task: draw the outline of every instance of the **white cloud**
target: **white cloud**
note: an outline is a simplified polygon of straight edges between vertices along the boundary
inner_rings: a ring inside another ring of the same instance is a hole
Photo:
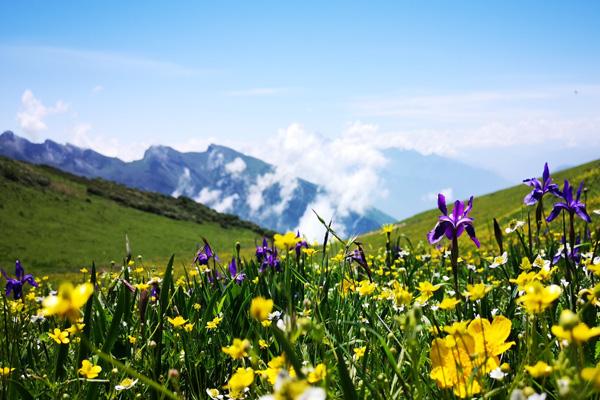
[[[246,164],[240,157],[236,157],[234,160],[229,163],[225,164],[225,170],[232,175],[238,175],[243,172],[246,168]]]
[[[206,187],[201,189],[201,190],[198,194],[194,199],[196,201],[203,204],[208,205],[213,203],[219,201],[222,191],[217,189],[213,190],[210,190],[210,189]]]
[[[554,140],[561,142],[566,146],[600,146],[600,119],[597,115],[597,110],[600,106],[600,85],[573,85],[526,90],[489,91],[422,96],[375,97],[357,100],[350,105],[359,116],[389,120],[385,125],[394,127],[373,136],[364,136],[378,142],[377,147],[393,147],[416,150],[424,154],[434,153],[454,157],[464,155],[465,151],[479,149],[488,150],[518,146],[538,145]],[[573,87],[579,87],[578,94],[574,94]]]
[[[233,194],[225,197],[221,200],[222,191],[217,189],[214,190],[204,187],[198,194],[194,199],[196,201],[209,207],[210,207],[219,212],[226,212],[232,209],[235,201],[240,198],[238,194]]]
[[[184,167],[183,171],[178,180],[177,188],[170,194],[174,197],[178,197],[182,195],[189,196],[193,193],[194,189],[191,179],[191,174],[189,168]]]
[[[255,183],[249,187],[246,202],[252,213],[257,213],[262,207],[264,203],[264,199],[263,195],[264,191],[275,185],[279,185],[279,192],[280,202],[269,208],[261,211],[262,215],[266,216],[270,214],[279,215],[283,212],[293,197],[294,192],[298,186],[297,175],[290,173],[290,171],[280,167],[276,167],[274,171],[257,177]]]
[[[48,129],[44,119],[50,115],[63,113],[68,110],[68,105],[60,100],[56,102],[54,106],[45,106],[40,100],[36,98],[31,90],[28,89],[24,91],[21,97],[21,111],[17,113],[17,119],[22,130],[30,135],[35,136],[38,132]]]
[[[301,177],[325,188],[325,193],[320,193],[312,206],[318,213],[328,217],[342,218],[352,211],[362,213],[371,205],[377,197],[384,194],[379,172],[386,164],[386,160],[381,151],[369,140],[363,140],[364,136],[374,135],[378,130],[377,126],[357,122],[348,125],[342,134],[333,140],[308,131],[300,124],[292,124],[258,147],[249,150],[255,155],[277,166],[275,173],[264,175],[251,189],[247,202],[252,209],[259,209],[262,204],[262,192],[275,183],[289,185],[282,197],[293,194],[292,177]],[[309,207],[305,211],[299,227],[303,233],[307,230],[318,232],[318,221]],[[273,211],[276,212],[281,208],[275,207]]]
[[[92,124],[87,123],[78,123],[72,128],[71,137],[66,141],[82,148],[92,149],[106,156],[113,157],[117,157],[125,161],[131,161],[139,158],[150,145],[148,142],[126,143],[115,137],[94,133]]]
[[[304,213],[300,219],[298,229],[309,241],[321,241],[324,237],[326,229],[316,216],[314,212],[315,210],[321,218],[328,223],[333,219],[332,228],[337,234],[341,235],[345,234],[344,230],[337,224],[335,223],[336,213],[336,207],[331,202],[331,197],[324,195],[319,195],[313,203],[309,204]]]
[[[92,94],[96,94],[101,92],[104,91],[104,87],[101,85],[97,85],[92,88]]]
[[[437,198],[439,193],[443,194],[447,202],[453,201],[454,197],[452,188],[445,188],[437,191],[431,192],[428,193],[423,196],[422,195],[422,200],[430,204],[437,201]]]
[[[233,203],[239,198],[239,194],[233,194],[229,196],[228,196],[217,202],[213,203],[209,206],[217,211],[222,213],[230,211],[233,207]]]

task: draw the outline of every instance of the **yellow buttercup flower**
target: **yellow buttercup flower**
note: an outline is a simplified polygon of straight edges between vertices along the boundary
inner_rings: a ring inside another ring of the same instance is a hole
[[[395,226],[391,224],[385,224],[387,225],[383,225],[381,229],[383,234],[391,234],[393,231],[395,227]]]
[[[315,367],[313,371],[309,372],[308,376],[307,377],[307,381],[310,383],[315,383],[319,382],[325,378],[327,374],[327,369],[325,364],[321,363]]]
[[[244,397],[244,391],[247,387],[251,386],[254,381],[254,370],[249,367],[247,368],[238,368],[228,381],[227,387],[229,390],[229,397],[233,399],[240,399]]]
[[[581,371],[581,377],[587,381],[591,383],[596,391],[600,391],[600,363],[599,363],[593,368],[589,367],[585,368]]]
[[[592,338],[600,335],[600,327],[589,328],[584,322],[580,322],[571,329],[556,325],[551,328],[552,333],[559,339],[565,340],[570,343],[573,342],[580,344],[588,341]]]
[[[542,361],[538,361],[535,365],[531,366],[525,366],[525,368],[530,375],[534,378],[537,378],[549,376],[552,373],[553,369],[551,366],[546,363]]]
[[[538,281],[534,281],[525,287],[525,294],[517,299],[517,300],[529,313],[534,314],[540,313],[547,309],[560,295],[562,291],[560,287],[556,285],[552,285],[545,287]]]
[[[72,320],[77,320],[80,316],[80,310],[85,304],[94,291],[94,286],[90,283],[86,283],[78,285],[75,287],[70,283],[64,283],[60,285],[57,296],[52,295],[45,298],[42,303],[42,315],[47,316],[58,315]]]
[[[176,328],[180,328],[181,327],[185,324],[187,323],[187,319],[185,319],[181,316],[179,315],[178,317],[172,318],[169,317],[167,318],[168,322]]]
[[[470,301],[474,301],[478,300],[483,299],[488,292],[492,289],[492,287],[483,283],[478,283],[476,284],[467,284],[466,289],[464,296],[467,297]]]
[[[66,331],[61,331],[61,329],[57,328],[54,329],[54,330],[49,333],[48,332],[49,337],[53,339],[57,344],[68,344],[71,340],[67,337],[69,336],[69,332],[65,330]]]
[[[460,301],[453,297],[449,297],[451,298],[445,298],[439,303],[438,307],[443,310],[451,310],[455,308],[460,302]]]
[[[102,370],[100,366],[92,364],[89,360],[82,360],[82,365],[80,369],[79,368],[78,373],[88,379],[92,379],[97,377]]]
[[[7,377],[9,376],[11,372],[15,370],[15,368],[5,367],[0,367],[0,377]]]
[[[234,359],[241,359],[248,355],[247,351],[250,347],[250,342],[246,339],[242,340],[237,338],[235,338],[232,345],[228,347],[222,347],[222,352],[223,352],[229,355]]]
[[[287,232],[287,233],[283,235],[279,234],[275,234],[273,237],[274,241],[274,245],[279,248],[285,249],[289,249],[295,246],[298,242],[302,240],[301,238],[297,238],[295,233],[291,232]]]
[[[222,317],[217,316],[212,320],[206,323],[206,329],[213,330],[211,329],[216,329],[221,322],[222,321]]]
[[[190,323],[188,323],[184,325],[184,330],[187,332],[191,332],[193,330],[194,324]]]
[[[437,338],[433,341],[430,354],[432,369],[430,375],[440,388],[452,388],[456,396],[465,398],[481,392],[483,377],[499,366],[499,356],[515,344],[512,342],[505,342],[510,334],[512,322],[503,316],[497,316],[491,323],[486,319],[477,318],[469,323],[462,321],[455,323],[450,327],[445,328],[446,332],[452,332],[444,338]]]
[[[75,323],[70,327],[65,330],[69,332],[69,334],[74,335],[82,331],[85,326],[85,324],[81,323]]]
[[[362,347],[354,348],[353,350],[355,357],[357,360],[361,359],[364,355],[366,351],[366,346],[364,346]]]
[[[377,286],[374,282],[370,282],[369,280],[363,280],[359,282],[359,283],[356,290],[358,292],[360,296],[367,296],[371,294],[376,290]]]
[[[266,299],[263,297],[257,297],[252,300],[250,308],[250,315],[259,321],[263,321],[268,319],[269,315],[273,309],[274,303],[272,299]]]
[[[269,347],[269,345],[264,339],[260,339],[258,343],[259,343],[259,347],[262,349],[265,349]]]

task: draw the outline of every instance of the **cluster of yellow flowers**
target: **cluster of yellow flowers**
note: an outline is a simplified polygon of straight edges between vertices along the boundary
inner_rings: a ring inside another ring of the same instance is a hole
[[[491,323],[486,319],[478,318],[470,322],[464,321],[456,323],[443,329],[449,334],[443,338],[435,338],[432,344],[430,354],[432,369],[430,375],[440,388],[452,388],[455,394],[462,398],[470,397],[482,391],[482,377],[500,366],[499,356],[513,346],[515,342],[506,342],[511,330],[512,322],[503,316],[496,316]]]

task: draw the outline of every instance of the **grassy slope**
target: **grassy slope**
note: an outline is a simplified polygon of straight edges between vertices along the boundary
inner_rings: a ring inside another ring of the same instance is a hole
[[[527,186],[521,184],[510,188],[475,198],[473,210],[470,215],[475,218],[475,226],[479,237],[483,243],[493,237],[493,223],[492,218],[496,217],[503,228],[507,226],[508,222],[512,219],[527,221],[527,212],[531,211],[532,224],[536,207],[526,207],[523,203],[523,198],[529,191]],[[554,180],[562,188],[564,179],[569,179],[576,189],[583,179],[587,188],[587,208],[589,214],[594,209],[600,208],[600,159],[582,165],[552,174]],[[437,208],[416,215],[398,223],[393,235],[404,234],[415,244],[420,241],[425,241],[426,235],[435,225],[439,212]],[[377,247],[385,244],[385,236],[376,231],[363,236],[359,239],[369,247]],[[546,216],[555,199],[552,195],[545,200]],[[600,217],[596,215],[592,215],[593,220]],[[449,208],[453,207],[449,204]]]
[[[129,238],[133,255],[142,254],[146,263],[163,264],[173,252],[178,263],[189,263],[203,235],[222,254],[231,254],[236,241],[240,241],[247,254],[264,232],[257,226],[205,209],[162,196],[135,191],[104,181],[83,179],[51,169],[0,158],[0,266],[12,272],[15,258],[20,258],[28,271],[39,273],[74,272],[94,261],[101,266],[108,266],[111,260],[121,261],[125,253],[125,233]],[[163,206],[174,216],[170,218],[153,212],[142,211],[151,202],[155,208]],[[206,221],[201,223],[184,219],[187,213],[193,214],[197,220]],[[124,204],[134,202],[136,208]],[[121,199],[116,202],[111,197]]]

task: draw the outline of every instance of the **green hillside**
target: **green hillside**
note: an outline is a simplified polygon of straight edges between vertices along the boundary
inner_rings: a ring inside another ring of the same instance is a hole
[[[473,210],[470,214],[475,220],[475,227],[482,244],[487,243],[493,236],[493,218],[495,217],[504,229],[513,218],[527,222],[527,213],[531,212],[532,225],[534,219],[535,207],[528,207],[523,204],[523,198],[530,191],[528,186],[520,184],[513,187],[474,198]],[[562,188],[564,179],[569,179],[575,190],[583,179],[587,190],[582,196],[587,204],[588,211],[594,220],[600,216],[591,214],[592,210],[600,208],[600,159],[582,165],[554,173],[551,168],[552,179]],[[432,229],[436,222],[440,211],[436,208],[421,213],[395,224],[396,228],[393,233],[393,237],[404,234],[414,245],[421,241],[426,242],[426,234]],[[359,240],[369,247],[378,247],[385,245],[385,236],[379,232],[373,232],[362,236]],[[550,195],[545,199],[546,216],[556,198]],[[559,225],[561,219],[556,219],[553,223]],[[437,207],[436,203],[432,203],[432,207]],[[453,206],[448,204],[449,210]],[[538,168],[542,171],[543,165]]]
[[[240,242],[246,254],[250,254],[256,241],[273,233],[232,215],[218,213],[187,198],[177,198],[130,189],[124,186],[98,179],[91,180],[71,175],[46,166],[37,166],[0,157],[0,267],[12,271],[15,259],[20,258],[28,270],[39,273],[75,272],[94,261],[100,266],[108,266],[112,260],[121,261],[125,254],[125,234],[129,237],[133,257],[142,254],[145,264],[161,264],[174,252],[178,264],[191,262],[197,247],[205,236],[220,255],[231,254],[236,241]]]

